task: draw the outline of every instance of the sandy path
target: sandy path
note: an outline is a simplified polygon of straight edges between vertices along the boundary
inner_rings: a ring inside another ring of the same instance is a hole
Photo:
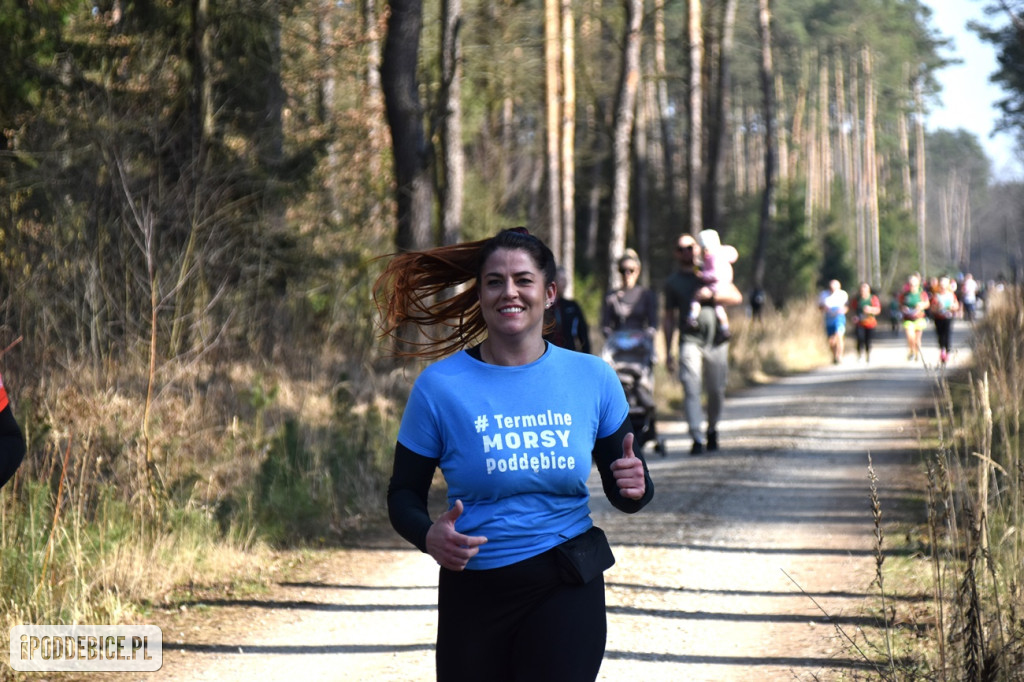
[[[875,677],[824,616],[819,605],[863,645],[862,628],[870,635],[879,595],[871,585],[875,571],[867,460],[870,451],[879,482],[886,522],[921,512],[920,467],[914,464],[920,416],[930,409],[935,369],[906,361],[901,340],[882,335],[870,366],[853,361],[730,396],[721,428],[722,451],[691,458],[683,424],[663,421],[658,427],[668,437],[669,455],[663,459],[648,450],[656,491],[655,501],[637,516],[619,515],[604,501],[596,474],[592,479],[594,519],[609,532],[618,563],[606,574],[610,633],[600,680],[688,681],[853,679]],[[408,681],[433,679],[436,566],[428,557],[408,549],[397,538],[373,549],[326,551],[289,582],[278,584],[264,598],[210,600],[166,619],[164,668],[147,680],[341,680]],[[893,595],[897,604],[918,601],[922,595]],[[926,361],[935,362],[932,334],[928,335]],[[963,323],[956,339],[962,348]]]

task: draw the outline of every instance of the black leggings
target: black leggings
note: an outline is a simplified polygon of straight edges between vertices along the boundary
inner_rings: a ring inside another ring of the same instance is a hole
[[[438,682],[476,682],[482,680],[501,682],[594,682],[603,658],[607,632],[603,576],[585,585],[569,584],[562,581],[552,549],[540,555],[503,568],[481,571],[467,570],[459,572],[440,569],[436,658]]]
[[[952,324],[952,319],[948,318],[944,318],[936,316],[934,319],[935,329],[937,333],[939,349],[949,351],[950,346],[950,340]]]
[[[864,352],[870,356],[874,328],[868,328],[858,325],[856,328],[857,352],[858,353]]]

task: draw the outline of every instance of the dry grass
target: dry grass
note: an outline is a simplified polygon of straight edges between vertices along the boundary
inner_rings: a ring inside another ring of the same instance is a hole
[[[66,479],[65,495],[54,497],[47,486],[37,481],[24,482],[16,495],[5,497],[0,507],[0,583],[3,587],[1,631],[5,637],[13,625],[23,623],[62,623],[107,624],[133,622],[147,609],[147,605],[172,599],[175,591],[191,584],[252,584],[262,581],[276,559],[262,543],[254,542],[244,545],[220,533],[210,519],[199,510],[178,510],[173,517],[158,518],[123,503],[114,488],[103,486],[94,489],[90,506],[82,503],[80,486]]]
[[[733,322],[734,339],[730,345],[730,368],[735,380],[748,384],[769,381],[775,377],[808,371],[828,363],[830,359],[822,315],[814,301],[810,301],[794,302],[782,310],[766,310],[759,321],[747,318],[738,319]]]
[[[1021,433],[1024,402],[1024,302],[1019,291],[1008,291],[990,300],[985,318],[974,328],[974,366],[962,374],[949,374],[938,379],[935,406],[936,440],[921,441],[928,481],[922,493],[928,516],[922,527],[901,529],[912,558],[887,558],[884,584],[881,572],[881,535],[876,535],[879,558],[878,590],[912,593],[927,590],[932,600],[901,616],[904,628],[890,628],[896,612],[889,613],[883,599],[881,614],[887,625],[885,647],[877,649],[889,661],[884,680],[959,680],[1003,682],[1024,680],[1024,539],[1020,534],[1024,511],[1024,473],[1021,456]]]
[[[288,533],[295,542],[336,542],[368,523],[361,509],[382,509],[383,442],[392,439],[395,427],[389,421],[390,402],[360,399],[359,385],[381,386],[394,396],[401,378],[377,377],[370,383],[324,371],[319,381],[289,378],[284,372],[244,365],[175,367],[168,364],[161,369],[165,380],[154,401],[150,429],[165,497],[154,500],[145,481],[142,438],[143,372],[122,368],[118,376],[93,377],[88,367],[74,368],[75,382],[45,384],[39,391],[13,389],[18,418],[29,441],[29,457],[0,498],[0,632],[17,623],[115,623],[133,620],[147,604],[164,602],[192,586],[261,584],[279,558],[270,545]],[[293,521],[273,525],[266,520],[279,518]]]
[[[975,331],[975,367],[959,385],[946,386],[938,405],[940,417],[940,446],[930,462],[932,511],[930,532],[936,537],[934,583],[945,616],[941,621],[947,642],[937,667],[947,679],[1024,680],[1024,622],[1019,618],[1024,608],[1021,521],[1024,517],[1024,470],[1021,466],[1021,430],[1024,420],[1024,304],[1020,291],[1008,290],[990,298],[985,318]]]

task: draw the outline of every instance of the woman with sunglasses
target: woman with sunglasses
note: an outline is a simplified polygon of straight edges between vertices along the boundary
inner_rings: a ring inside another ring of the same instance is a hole
[[[640,510],[654,495],[644,458],[636,452],[626,400],[614,371],[597,357],[562,348],[543,340],[545,311],[556,299],[556,266],[551,250],[520,227],[481,241],[393,255],[373,290],[383,317],[385,334],[397,339],[399,354],[439,360],[424,368],[411,389],[399,429],[387,499],[390,520],[397,532],[440,564],[436,664],[438,681],[535,680],[592,682],[597,677],[607,640],[603,571],[614,561],[606,539],[591,521],[587,481],[594,461],[610,504],[629,514]],[[438,466],[447,484],[448,509],[435,520],[428,513],[428,491]],[[410,323],[425,333],[421,342],[410,346],[403,328]]]
[[[637,330],[644,331],[652,341],[658,328],[658,300],[655,292],[639,284],[641,265],[638,254],[633,249],[627,249],[618,261],[618,270],[622,278],[622,286],[607,295],[602,308],[601,321],[602,331],[606,338],[616,331]]]

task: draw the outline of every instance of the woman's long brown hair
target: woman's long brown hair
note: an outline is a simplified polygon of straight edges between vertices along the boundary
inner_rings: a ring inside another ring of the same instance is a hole
[[[394,340],[394,353],[399,356],[438,359],[460,349],[482,336],[486,326],[479,304],[476,282],[482,265],[492,253],[500,248],[519,249],[528,252],[545,277],[545,285],[555,281],[556,269],[554,256],[545,244],[522,228],[513,228],[502,231],[488,239],[419,251],[391,254],[389,263],[373,285],[373,298],[380,314],[382,330],[380,337]],[[410,324],[418,328],[422,335],[419,340],[410,339],[404,332]]]

